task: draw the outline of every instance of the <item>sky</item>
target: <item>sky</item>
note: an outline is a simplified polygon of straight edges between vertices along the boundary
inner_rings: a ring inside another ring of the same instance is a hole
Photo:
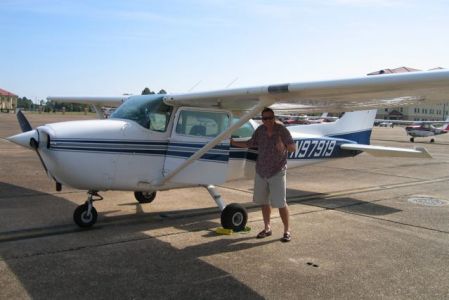
[[[404,66],[425,70],[437,67],[449,67],[449,0],[279,0],[275,1],[237,0],[137,0],[131,1],[107,0],[0,0],[0,87],[18,95],[37,101],[48,96],[117,96],[125,94],[139,94],[146,86],[157,92],[161,89],[174,93],[230,88],[364,76],[371,71]]]

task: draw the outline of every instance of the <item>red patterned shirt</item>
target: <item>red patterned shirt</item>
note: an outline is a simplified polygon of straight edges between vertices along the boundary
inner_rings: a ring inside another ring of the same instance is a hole
[[[251,138],[247,143],[248,147],[258,149],[258,156],[256,164],[256,171],[262,178],[269,178],[286,168],[288,151],[287,153],[287,145],[293,144],[294,142],[289,131],[282,125],[275,123],[273,127],[272,137],[268,137],[267,127],[263,125],[259,126],[253,134]],[[283,151],[280,151],[276,145],[282,142],[285,146]]]

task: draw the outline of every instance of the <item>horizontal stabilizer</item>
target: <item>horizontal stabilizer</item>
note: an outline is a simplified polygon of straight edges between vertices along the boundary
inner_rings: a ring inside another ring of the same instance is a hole
[[[398,157],[421,158],[432,158],[431,154],[423,147],[417,147],[414,149],[409,149],[393,147],[375,146],[371,145],[355,144],[343,144],[339,147],[344,150],[350,150],[361,151],[366,152],[374,156],[379,157]]]

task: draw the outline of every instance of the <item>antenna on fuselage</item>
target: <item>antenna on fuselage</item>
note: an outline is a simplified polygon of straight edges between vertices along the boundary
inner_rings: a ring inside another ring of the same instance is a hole
[[[233,84],[240,78],[237,77],[229,83],[225,88],[226,90],[228,88]]]

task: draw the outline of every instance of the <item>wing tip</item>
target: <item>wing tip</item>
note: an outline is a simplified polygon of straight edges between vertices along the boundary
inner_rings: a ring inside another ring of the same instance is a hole
[[[417,151],[419,151],[422,155],[423,158],[433,158],[432,156],[425,147],[417,147],[413,148]]]

